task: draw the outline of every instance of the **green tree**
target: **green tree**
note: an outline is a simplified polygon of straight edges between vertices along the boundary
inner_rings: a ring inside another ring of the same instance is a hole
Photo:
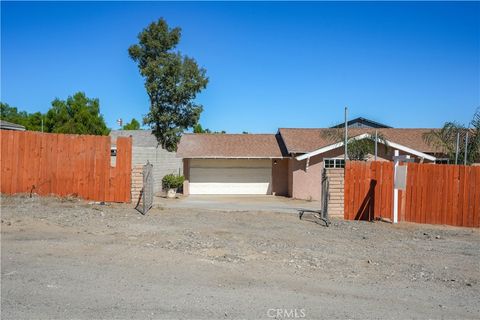
[[[44,117],[43,113],[37,112],[30,114],[24,111],[18,111],[17,107],[12,107],[5,103],[0,103],[0,119],[7,121],[24,126],[27,130],[36,131],[42,131],[42,119]]]
[[[139,130],[140,128],[140,123],[134,118],[132,118],[131,122],[126,124],[122,127],[122,130]]]
[[[47,132],[57,133],[78,134],[107,135],[109,134],[109,130],[107,127],[103,117],[100,113],[99,100],[97,99],[90,99],[82,92],[78,92],[73,95],[68,97],[66,101],[58,99],[55,99],[52,103],[51,109],[47,112],[45,124]]]
[[[458,164],[463,164],[465,156],[465,147],[467,147],[467,164],[471,164],[479,160],[480,160],[480,108],[477,108],[469,125],[467,126],[454,121],[445,123],[441,129],[434,129],[424,134],[423,137],[426,143],[437,148],[447,155],[451,163],[455,163],[457,139],[457,133],[459,136],[459,141]],[[465,143],[467,132],[468,134],[468,144]]]
[[[193,126],[193,133],[204,134],[226,134],[226,132],[225,130],[219,131],[212,131],[209,129],[208,128],[204,129],[203,128],[200,123],[198,123]],[[244,133],[246,133],[245,131]]]
[[[193,102],[199,92],[205,89],[208,82],[205,69],[198,66],[195,60],[174,50],[180,41],[181,33],[181,28],[170,28],[164,19],[160,19],[156,22],[153,22],[138,35],[139,42],[129,47],[129,55],[138,65],[140,73],[145,79],[145,87],[150,100],[150,110],[143,120],[144,124],[149,125],[161,146],[170,151],[175,151],[181,135],[184,130],[194,126],[198,121],[203,108],[200,104]]]
[[[349,160],[363,161],[367,160],[367,156],[370,154],[374,154],[375,150],[375,132],[371,132],[368,136],[362,139],[357,139],[353,136],[349,136],[347,140],[347,154]],[[345,132],[344,128],[331,128],[333,129],[326,130],[323,134],[324,138],[328,139],[333,143],[343,142],[345,138]],[[386,152],[388,148],[388,144],[384,136],[380,132],[377,135],[378,140],[384,147]]]
[[[209,133],[209,129],[208,129],[204,130],[200,123],[198,123],[193,126],[193,133],[205,133]],[[208,132],[206,131],[208,130]]]

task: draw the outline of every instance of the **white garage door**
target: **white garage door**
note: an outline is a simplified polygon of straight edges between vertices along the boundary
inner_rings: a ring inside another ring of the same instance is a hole
[[[271,194],[271,160],[255,159],[192,159],[190,162],[190,194]]]

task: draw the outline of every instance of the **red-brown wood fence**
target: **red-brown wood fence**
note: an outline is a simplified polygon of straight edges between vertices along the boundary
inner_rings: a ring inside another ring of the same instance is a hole
[[[407,187],[405,191],[405,208],[400,207],[400,215],[404,216],[405,221],[434,224],[443,224],[456,226],[473,227],[480,227],[480,166],[437,165],[419,164],[409,163],[407,171]]]
[[[440,165],[408,163],[406,191],[399,191],[398,216],[398,221],[408,221],[420,223],[441,224],[470,227],[480,227],[480,167],[474,166]],[[345,174],[344,218],[350,220],[370,220],[380,217],[388,218],[393,220],[393,162],[353,162],[349,161],[346,165]]]
[[[391,219],[393,210],[393,163],[384,161],[366,162],[357,162],[347,161],[345,169],[344,200],[344,218],[348,220],[371,220],[382,217]]]
[[[54,194],[61,196],[73,195],[89,200],[115,202],[130,202],[131,192],[131,169],[132,143],[131,138],[117,138],[117,154],[115,167],[111,166],[110,150],[111,146],[110,137],[103,136],[57,134],[44,133],[29,131],[18,131],[0,130],[1,150],[0,166],[1,180],[0,192],[5,194],[26,193],[32,192],[42,195]]]

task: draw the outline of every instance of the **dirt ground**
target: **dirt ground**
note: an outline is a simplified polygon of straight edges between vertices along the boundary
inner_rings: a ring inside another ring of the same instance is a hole
[[[480,230],[422,225],[354,222],[335,219],[329,229],[309,220],[299,220],[295,212],[228,212],[172,208],[154,208],[144,217],[128,206],[91,204],[74,199],[3,197],[1,207],[1,319],[83,319],[100,318],[239,319],[333,318],[430,319],[480,319]]]

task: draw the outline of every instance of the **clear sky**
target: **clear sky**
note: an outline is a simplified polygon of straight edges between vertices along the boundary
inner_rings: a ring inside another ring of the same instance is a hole
[[[245,131],[256,133],[275,132],[278,127],[323,127],[335,124],[343,119],[343,107],[349,105],[351,117],[361,116],[397,127],[439,127],[448,119],[467,123],[480,103],[480,3],[371,2],[341,3],[337,2],[307,3],[267,2],[263,3],[181,2],[92,2],[74,3],[52,2],[7,2],[1,1],[1,101],[30,112],[47,110],[55,97],[63,99],[77,91],[83,91],[90,97],[97,97],[108,125],[117,129],[116,119],[140,118],[148,111],[149,103],[137,66],[128,56],[127,48],[137,41],[136,35],[149,23],[161,17],[165,18],[170,25],[182,27],[181,52],[195,58],[206,70],[211,82],[197,100],[205,106],[200,121],[207,128],[235,133]]]

